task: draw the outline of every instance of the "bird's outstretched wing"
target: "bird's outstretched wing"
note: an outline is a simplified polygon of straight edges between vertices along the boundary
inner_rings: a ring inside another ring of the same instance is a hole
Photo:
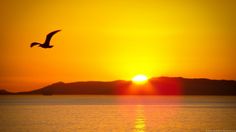
[[[57,30],[55,31],[54,31],[50,33],[46,36],[46,39],[44,44],[49,46],[50,42],[51,39],[53,35],[62,30]]]
[[[34,43],[31,43],[30,47],[32,47],[36,45],[37,45],[41,44],[37,42],[32,42]]]

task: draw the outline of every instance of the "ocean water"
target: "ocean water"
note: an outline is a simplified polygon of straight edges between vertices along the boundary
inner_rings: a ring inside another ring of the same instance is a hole
[[[182,132],[186,131],[193,132],[197,132],[201,131],[205,132],[236,132],[236,97],[232,96],[83,96],[76,95],[76,96],[55,95],[51,96],[29,95],[19,95],[15,96],[0,96],[0,132],[80,132],[163,132]]]

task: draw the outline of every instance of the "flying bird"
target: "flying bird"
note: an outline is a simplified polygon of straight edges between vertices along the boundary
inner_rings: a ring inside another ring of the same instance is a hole
[[[55,31],[54,31],[50,33],[46,36],[46,39],[44,43],[43,44],[36,42],[31,43],[30,47],[32,48],[33,46],[37,45],[42,48],[52,48],[53,46],[54,45],[50,45],[50,41],[53,35],[62,30],[57,30]]]

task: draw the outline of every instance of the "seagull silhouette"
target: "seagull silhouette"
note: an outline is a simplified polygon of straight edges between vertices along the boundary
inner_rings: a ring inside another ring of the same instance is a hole
[[[57,30],[55,31],[54,31],[50,33],[46,36],[46,39],[44,43],[43,44],[36,42],[31,43],[30,47],[32,48],[33,46],[38,45],[40,46],[38,47],[47,48],[52,48],[53,46],[54,45],[50,45],[50,41],[53,35],[62,30]]]

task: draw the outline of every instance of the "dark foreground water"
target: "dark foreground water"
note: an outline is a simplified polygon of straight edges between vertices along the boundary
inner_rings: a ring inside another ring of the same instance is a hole
[[[203,131],[210,132],[236,132],[236,97],[230,96],[55,96],[33,96],[29,95],[23,96],[20,95],[16,96],[0,96],[0,132],[32,132],[55,132],[104,132],[152,132],[167,131],[180,132],[184,131],[195,132]]]

